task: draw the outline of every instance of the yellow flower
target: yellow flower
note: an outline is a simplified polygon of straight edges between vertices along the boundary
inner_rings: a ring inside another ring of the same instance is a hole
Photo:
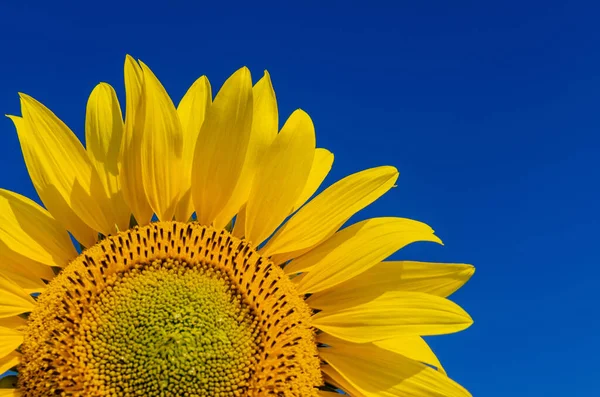
[[[310,117],[300,109],[291,114],[280,131],[276,99],[268,72],[253,87],[249,69],[241,68],[226,81],[213,100],[208,79],[198,78],[176,108],[157,78],[146,65],[127,56],[125,67],[125,121],[113,87],[103,83],[94,88],[88,101],[85,127],[86,148],[52,112],[28,95],[21,95],[22,117],[9,116],[15,124],[28,171],[45,209],[23,196],[0,189],[0,373],[14,368],[19,375],[1,381],[0,396],[219,396],[330,396],[342,389],[352,397],[399,396],[469,396],[468,392],[450,379],[422,337],[465,330],[473,321],[460,307],[445,298],[468,281],[474,270],[472,265],[384,261],[390,254],[415,241],[441,242],[426,224],[403,218],[373,218],[338,230],[355,214],[393,187],[399,174],[394,167],[384,166],[358,172],[333,184],[311,199],[332,167],[333,154],[315,146],[315,131]],[[84,249],[75,250],[69,233]]]

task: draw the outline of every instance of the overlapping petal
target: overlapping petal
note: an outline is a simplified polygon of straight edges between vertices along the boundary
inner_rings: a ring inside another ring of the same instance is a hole
[[[323,241],[333,234],[353,215],[374,201],[390,189],[398,178],[398,172],[394,167],[383,166],[362,171],[347,177],[337,182],[318,195],[303,207],[282,226],[261,251],[265,255],[269,256],[303,250],[314,246]]]
[[[38,128],[32,128],[33,121],[28,122],[21,117],[9,116],[14,123],[18,134],[25,161],[32,181],[41,199],[50,212],[56,214],[60,223],[73,234],[78,241],[87,247],[93,245],[97,239],[97,231],[82,218],[93,218],[93,211],[85,207],[86,202],[98,211],[98,206],[91,203],[92,199],[84,186],[91,187],[92,168],[83,148],[69,130],[53,115],[49,115],[49,111],[41,109],[36,101],[27,97],[23,97],[26,102],[32,104],[35,109],[33,113],[38,115],[37,122],[42,126]],[[45,124],[46,115],[51,120],[50,125]],[[69,157],[72,151],[79,152],[73,158]],[[101,188],[99,178],[95,189]]]
[[[21,355],[20,353],[16,351],[12,351],[12,352],[1,358],[0,359],[0,374],[2,374],[11,369],[19,364],[21,359]],[[0,396],[2,395],[1,393]]]
[[[439,360],[424,339],[419,336],[401,336],[372,342],[377,346],[402,355],[413,360],[435,367],[439,371],[445,374],[446,373]]]
[[[17,389],[0,389],[0,397],[19,397],[21,396],[21,392]]]
[[[406,245],[418,241],[425,241],[440,242],[430,227],[423,223],[403,218],[375,218],[360,222],[342,230],[309,252],[293,260],[285,269],[288,274],[297,272],[308,271],[298,282],[297,286],[299,293],[314,293],[327,289],[352,278],[367,270]]]
[[[264,76],[252,87],[252,125],[245,158],[241,173],[234,190],[231,196],[215,220],[215,226],[222,227],[232,219],[234,215],[239,213],[249,197],[257,170],[260,164],[265,158],[268,149],[277,135],[278,127],[278,118],[276,97],[269,74],[266,70]],[[239,225],[238,230],[244,231]]]
[[[23,339],[23,334],[17,330],[4,327],[0,327],[0,339],[2,342],[0,345],[0,358],[5,357],[11,353],[22,343]]]
[[[212,102],[212,93],[210,84],[206,76],[202,76],[190,87],[180,102],[177,108],[177,113],[181,123],[183,138],[183,154],[181,167],[182,181],[182,194],[175,213],[175,219],[182,222],[187,222],[193,214],[194,210],[191,197],[192,175],[192,168],[195,149],[199,134],[207,112]]]
[[[371,343],[358,344],[341,340],[330,338],[328,347],[320,348],[320,355],[327,363],[322,370],[343,388],[350,389],[352,396],[377,397],[393,397],[416,396],[441,397],[469,397],[470,393],[455,382],[436,370],[402,355],[381,348]]]
[[[4,245],[4,249],[0,251],[0,258],[4,258],[8,251],[13,252],[45,265],[63,267],[71,260],[77,256],[76,252],[66,231],[52,215],[33,201],[16,193],[0,189],[0,243]]]
[[[153,212],[147,199],[143,183],[142,154],[142,146],[143,130],[141,126],[143,122],[141,110],[144,92],[144,75],[140,66],[131,56],[127,56],[124,67],[124,74],[126,98],[126,108],[124,132],[122,147],[122,159],[120,179],[124,198],[139,225],[144,225],[150,222]]]
[[[109,199],[98,174],[81,143],[69,128],[45,106],[28,95],[21,94],[21,105],[23,118],[28,128],[18,133],[25,159],[30,176],[38,193],[48,209],[52,212],[56,201],[62,201],[68,204],[82,221],[96,231],[105,234],[116,232]]]
[[[24,313],[29,312],[33,309],[35,303],[32,297],[30,296],[14,282],[7,277],[0,274],[0,318],[10,317]]]
[[[140,111],[141,129],[143,128],[141,157],[142,167],[142,181],[148,202],[159,220],[168,221],[172,220],[181,195],[182,179],[183,136],[180,122],[174,105],[163,86],[150,69],[145,64],[141,63],[144,79],[143,99]]]
[[[341,305],[352,306],[367,302],[379,296],[388,291],[407,291],[422,292],[444,297],[448,296],[467,282],[474,273],[474,267],[466,264],[453,264],[406,261],[391,261],[378,263],[360,275],[340,284],[333,288],[318,292],[308,298],[307,303],[313,307],[324,310]]]
[[[266,151],[257,172],[246,207],[245,220],[245,235],[247,239],[257,245],[263,242],[281,223],[291,212],[306,184],[312,165],[315,152],[315,135],[313,123],[308,115],[300,110],[296,110],[289,118],[280,132]]]
[[[292,210],[293,213],[304,204],[318,189],[331,169],[334,159],[334,155],[326,149],[321,148],[317,148],[314,153],[314,157],[307,181]]]
[[[112,212],[112,222],[116,225],[118,230],[125,230],[129,227],[130,211],[123,197],[120,176],[121,151],[123,135],[123,122],[121,110],[115,90],[109,85],[105,83],[100,83],[93,90],[88,100],[86,112],[86,123],[85,127],[87,152],[90,159],[97,172],[107,194]]]
[[[242,68],[236,72],[226,81],[208,110],[198,138],[195,150],[192,174],[192,197],[197,216],[198,222],[207,225],[212,224],[228,203],[239,181],[246,159],[252,123],[252,85],[250,73],[247,68]],[[228,217],[222,217],[223,227],[229,220],[223,221]],[[237,210],[232,213],[232,218]]]
[[[399,291],[390,291],[369,302],[360,305],[342,308],[343,304],[337,305],[335,309],[321,311],[312,317],[312,324],[319,329],[339,338],[357,343],[370,342],[404,336],[433,335],[453,333],[466,329],[472,324],[472,319],[461,307],[447,299],[424,293]]]

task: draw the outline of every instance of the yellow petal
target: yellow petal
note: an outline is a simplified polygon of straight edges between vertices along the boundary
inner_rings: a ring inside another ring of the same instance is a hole
[[[23,327],[27,325],[27,321],[23,318],[19,316],[14,316],[10,317],[0,318],[0,327],[10,328],[11,329],[16,329],[20,327]]]
[[[112,212],[111,222],[117,225],[118,230],[127,230],[129,226],[130,211],[123,197],[120,184],[120,172],[121,150],[123,135],[123,122],[121,110],[115,90],[108,84],[100,83],[93,90],[88,100],[86,114],[86,124],[85,128],[87,153],[108,195]]]
[[[328,150],[321,148],[317,148],[315,151],[313,162],[307,181],[302,192],[296,202],[291,212],[295,211],[299,208],[315,193],[331,169],[334,159],[334,155]]]
[[[143,173],[141,155],[143,131],[143,120],[140,115],[140,110],[143,100],[143,88],[144,76],[141,68],[133,58],[127,55],[124,68],[126,99],[126,107],[125,124],[122,151],[122,164],[120,178],[124,198],[139,225],[144,225],[150,222],[153,212],[147,200],[143,184]]]
[[[293,260],[284,270],[289,274],[308,270],[296,287],[300,293],[316,293],[355,277],[410,243],[421,241],[441,242],[433,233],[432,229],[424,223],[404,218],[375,218],[360,222],[342,230],[323,243],[307,253]]]
[[[90,246],[94,244],[97,238],[97,233],[83,221],[75,207],[72,198],[76,197],[79,207],[85,195],[75,171],[71,168],[77,165],[69,164],[70,160],[63,157],[69,156],[69,149],[73,146],[77,147],[78,141],[73,136],[66,140],[73,144],[61,151],[60,145],[61,141],[59,137],[51,143],[45,143],[54,134],[45,134],[44,131],[39,132],[31,128],[30,123],[19,117],[9,116],[15,125],[17,131],[28,170],[38,194],[45,205],[57,218],[62,225],[72,233],[79,242],[86,246]],[[40,129],[46,130],[57,126],[46,126],[40,122]],[[75,156],[73,162],[81,163],[81,158]],[[90,164],[80,166],[91,171]],[[61,167],[67,167],[64,173]],[[46,151],[47,144],[50,149]],[[59,122],[66,129],[68,128]],[[70,131],[66,131],[72,135]]]
[[[416,336],[403,336],[374,342],[373,342],[376,346],[402,355],[413,360],[433,366],[439,371],[445,374],[446,373],[437,357],[423,338]]]
[[[23,334],[19,331],[10,328],[0,327],[0,339],[3,343],[0,343],[0,358],[5,357],[11,353],[22,343],[23,339]]]
[[[391,188],[397,179],[398,173],[394,167],[384,166],[363,171],[349,176],[335,183],[313,199],[297,212],[269,241],[262,251],[263,255],[269,256],[280,253],[298,251],[316,245],[330,236],[354,214],[373,202]]]
[[[21,354],[16,351],[12,351],[12,352],[2,358],[0,358],[0,374],[4,374],[7,371],[16,366],[20,363],[21,358]],[[0,389],[0,396],[2,396],[1,392],[5,390]]]
[[[289,118],[282,129],[266,152],[257,172],[246,208],[245,229],[246,239],[259,246],[281,223],[290,213],[305,185],[312,165],[315,151],[315,134],[313,124],[308,114],[298,109]]]
[[[253,98],[252,140],[252,148],[255,152],[253,155],[256,161],[261,158],[277,136],[278,128],[278,108],[275,94],[269,73],[265,71],[263,76],[255,85],[252,90]]]
[[[46,107],[28,95],[21,94],[21,106],[24,119],[27,125],[25,132],[30,132],[24,139],[19,135],[23,149],[27,154],[25,158],[29,173],[40,197],[50,211],[57,218],[63,214],[54,212],[51,204],[58,200],[62,203],[66,202],[83,222],[94,230],[106,235],[115,232],[115,226],[112,220],[110,205],[106,191],[82,144],[67,126]]]
[[[472,323],[471,317],[459,306],[447,299],[423,293],[398,291],[390,291],[371,301],[358,306],[322,311],[312,317],[312,324],[319,329],[339,338],[358,343],[367,342],[405,336],[447,334],[460,331],[469,327]]]
[[[0,274],[0,318],[9,317],[32,311],[35,302],[32,297],[27,294],[24,290],[11,280]]]
[[[16,193],[0,189],[0,241],[5,247],[0,253],[0,258],[3,258],[7,251],[15,252],[32,260],[50,266],[63,267],[78,255],[66,231],[47,211],[31,200]]]
[[[395,290],[422,292],[444,297],[448,296],[462,286],[474,273],[474,266],[463,264],[429,263],[406,261],[390,261],[377,264],[363,273],[359,277],[355,277],[333,288],[316,293],[310,296],[306,302],[312,307],[324,310],[337,306],[341,302],[347,305],[352,306],[367,302],[388,291],[397,291]]]
[[[42,277],[37,276],[31,269],[30,265],[25,265],[18,263],[17,264],[9,262],[3,262],[0,266],[0,274],[10,279],[27,293],[29,294],[34,293],[38,293],[44,291],[46,287],[46,283],[42,281]],[[45,270],[48,274],[43,277],[44,279],[49,280],[55,277],[50,267],[32,262],[36,265],[40,267],[40,269],[33,269],[34,271]]]
[[[246,206],[244,205],[239,211],[235,219],[234,227],[232,231],[232,233],[235,237],[242,238],[245,236],[245,226],[246,210]]]
[[[21,392],[17,389],[0,389],[0,397],[19,397],[21,396]]]
[[[182,189],[183,193],[175,213],[175,219],[186,223],[194,212],[191,197],[191,181],[193,158],[197,140],[208,109],[212,102],[212,93],[210,83],[206,77],[202,76],[190,87],[180,102],[177,108],[177,113],[181,123],[183,138],[183,153],[181,169],[182,179]]]
[[[183,139],[181,125],[174,105],[163,86],[149,68],[144,64],[140,62],[144,77],[144,83],[143,98],[140,117],[143,125],[141,160],[142,164],[142,179],[145,193],[149,203],[159,220],[166,221],[172,221],[181,193],[181,183],[183,148]]]
[[[245,160],[235,188],[227,203],[219,213],[215,220],[214,225],[217,227],[222,227],[227,224],[246,202],[249,197],[255,175],[258,167],[269,147],[277,135],[278,125],[277,103],[275,95],[268,72],[265,71],[264,75],[256,84],[252,89],[252,123]]]
[[[330,347],[320,348],[320,356],[329,364],[322,366],[322,370],[341,387],[355,391],[351,396],[378,397],[402,397],[406,396],[439,397],[470,397],[469,392],[443,374],[425,365],[393,352],[378,347],[371,343],[363,344],[357,344],[339,340],[331,341]]]
[[[252,84],[249,70],[244,67],[236,72],[225,82],[208,111],[196,144],[192,174],[192,197],[199,224],[210,225],[223,210],[231,198],[242,172],[246,157],[250,135],[252,119]]]

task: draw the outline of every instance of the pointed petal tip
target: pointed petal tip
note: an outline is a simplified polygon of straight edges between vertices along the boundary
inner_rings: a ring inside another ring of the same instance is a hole
[[[297,114],[302,116],[303,117],[307,117],[312,123],[312,120],[307,112],[301,108],[297,108],[292,114],[292,115]]]
[[[27,94],[22,92],[18,92],[18,95],[21,101],[21,102],[30,100],[34,99],[29,95]]]
[[[244,79],[251,78],[251,73],[248,67],[247,66],[243,66],[237,70],[234,74],[242,74]]]
[[[476,270],[475,266],[474,266],[470,264],[466,264],[466,268],[461,272],[463,274],[469,278],[471,278],[474,274]]]
[[[127,65],[131,65],[139,67],[139,63],[141,63],[141,61],[137,60],[133,57],[127,53],[125,61],[125,65],[127,68]]]

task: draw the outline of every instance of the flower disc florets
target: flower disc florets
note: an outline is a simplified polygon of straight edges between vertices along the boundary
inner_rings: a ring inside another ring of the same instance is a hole
[[[314,336],[308,322],[311,313],[280,269],[262,258],[246,243],[224,232],[192,224],[166,222],[135,229],[106,239],[85,252],[50,283],[32,314],[22,350],[25,359],[20,370],[19,381],[25,397],[58,395],[81,396],[207,396],[219,397],[276,395],[281,396],[311,396],[321,381]]]

